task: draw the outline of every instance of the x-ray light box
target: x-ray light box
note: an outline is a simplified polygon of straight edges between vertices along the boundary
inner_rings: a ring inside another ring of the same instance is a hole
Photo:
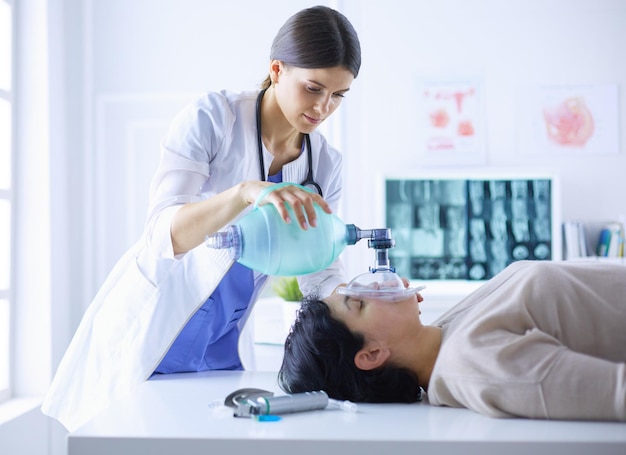
[[[547,171],[479,169],[421,171],[400,175],[388,175],[383,177],[384,191],[383,213],[385,226],[391,229],[396,245],[390,252],[390,259],[400,275],[415,280],[459,280],[482,281],[491,278],[513,261],[522,260],[560,260],[562,246],[558,179],[556,173]]]

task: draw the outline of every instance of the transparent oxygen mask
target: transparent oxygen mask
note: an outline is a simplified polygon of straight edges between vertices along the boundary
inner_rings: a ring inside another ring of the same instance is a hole
[[[359,231],[363,237],[368,239],[368,247],[375,250],[375,267],[370,267],[370,271],[357,276],[349,282],[347,286],[338,288],[337,292],[342,295],[392,301],[399,301],[408,298],[422,290],[426,286],[414,287],[407,287],[399,275],[395,274],[395,269],[390,265],[388,251],[395,243],[388,228],[383,229],[363,230]]]
[[[400,301],[408,298],[422,290],[426,286],[412,287],[406,287],[402,279],[391,269],[377,270],[364,273],[357,276],[349,282],[347,286],[338,288],[337,293],[351,297],[359,297],[373,299],[392,301]]]

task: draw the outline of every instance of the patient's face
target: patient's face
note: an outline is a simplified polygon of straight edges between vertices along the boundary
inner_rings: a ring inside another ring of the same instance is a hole
[[[402,337],[407,330],[411,331],[415,330],[416,325],[421,325],[419,317],[419,301],[423,300],[419,294],[415,294],[403,300],[397,301],[379,300],[367,297],[356,297],[334,294],[324,300],[330,308],[332,316],[336,319],[343,322],[351,331],[363,334],[367,340],[379,340]]]

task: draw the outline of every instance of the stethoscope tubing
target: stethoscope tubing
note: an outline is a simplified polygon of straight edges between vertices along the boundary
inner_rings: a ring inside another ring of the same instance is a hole
[[[257,97],[256,106],[256,116],[257,138],[258,154],[260,170],[261,181],[266,181],[263,153],[263,148],[261,132],[261,102],[267,89],[262,89]],[[308,186],[312,186],[323,198],[323,193],[320,185],[313,179],[312,164],[312,148],[310,138],[308,134],[305,134],[305,146],[307,151],[308,167],[307,175],[304,181],[300,185],[305,187]]]

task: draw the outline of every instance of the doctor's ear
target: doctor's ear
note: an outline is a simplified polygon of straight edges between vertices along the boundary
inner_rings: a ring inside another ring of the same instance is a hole
[[[275,60],[270,61],[269,71],[269,75],[272,83],[275,86],[278,82],[279,75],[282,74],[282,73],[284,69],[284,65],[282,61],[273,59]]]
[[[390,355],[390,349],[377,346],[375,347],[365,347],[358,351],[354,359],[355,364],[359,369],[367,371],[377,368],[383,365]]]

